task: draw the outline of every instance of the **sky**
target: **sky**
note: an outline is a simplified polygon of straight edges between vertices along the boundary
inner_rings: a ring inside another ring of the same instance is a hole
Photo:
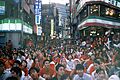
[[[42,4],[49,4],[49,2],[52,3],[57,3],[64,4],[69,3],[69,0],[42,0]]]

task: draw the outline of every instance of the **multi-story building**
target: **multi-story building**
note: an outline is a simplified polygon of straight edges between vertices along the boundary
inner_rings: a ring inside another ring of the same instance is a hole
[[[32,37],[33,31],[33,27],[35,22],[34,19],[34,0],[0,0],[0,45],[3,45],[4,46],[7,41],[10,40],[12,41],[13,47],[17,48],[19,47],[23,47],[23,45],[27,45],[27,39],[29,39],[33,40],[34,38]]]
[[[60,4],[56,3],[56,7],[58,10],[59,20],[58,24],[59,22],[58,29],[59,33],[59,37],[65,37],[67,35],[66,32],[65,28],[66,26],[66,20],[68,16],[67,15],[66,9],[67,9],[66,5],[62,4]]]
[[[79,29],[79,33],[81,37],[90,36],[100,36],[104,35],[106,31],[110,30],[114,32],[114,33],[119,32],[120,32],[120,2],[117,0],[76,0],[75,2],[76,10],[76,14],[77,24],[76,22],[77,26],[77,29]]]
[[[54,39],[52,38],[56,35],[57,29],[58,23],[57,25],[58,19],[58,11],[55,7],[55,4],[51,3],[47,4],[43,4],[42,7],[42,33],[43,31],[41,38],[42,36],[42,41],[46,41],[43,43],[50,43],[51,39]]]
[[[62,4],[54,3],[51,3],[47,4],[43,4],[42,7],[42,22],[43,32],[45,37],[45,41],[50,41],[51,39],[56,38],[56,39],[61,38],[65,36],[65,33],[64,32],[66,23],[65,22],[67,21],[65,21],[67,17],[66,8],[66,6]],[[52,23],[51,24],[51,20],[53,20],[53,23]],[[53,24],[53,26],[51,25]]]

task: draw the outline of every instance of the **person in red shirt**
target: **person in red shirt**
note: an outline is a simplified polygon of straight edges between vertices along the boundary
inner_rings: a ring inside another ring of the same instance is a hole
[[[41,76],[47,80],[49,80],[56,76],[56,74],[55,70],[50,67],[50,61],[46,59],[45,61],[44,59],[43,66],[43,67],[40,71],[40,76]]]
[[[28,76],[28,70],[27,65],[27,61],[23,60],[21,63],[21,68],[25,74],[25,76]]]

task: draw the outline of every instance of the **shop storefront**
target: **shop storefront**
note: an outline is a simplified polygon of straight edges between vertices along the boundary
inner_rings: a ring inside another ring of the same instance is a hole
[[[5,43],[9,40],[11,40],[13,45],[13,47],[18,48],[24,45],[21,45],[21,41],[23,41],[23,43],[26,38],[30,38],[33,32],[33,31],[32,27],[28,24],[24,22],[23,22],[19,19],[3,19],[5,20],[1,20],[0,23],[0,32],[1,36],[0,37],[0,41],[2,41],[2,43],[0,45],[3,45],[1,46],[5,45]],[[22,33],[23,31],[23,35],[21,38]]]
[[[105,3],[106,2],[98,1],[90,1],[92,2],[88,2],[83,5],[78,11],[77,17],[78,27],[79,31],[80,29],[80,35],[81,37],[90,36],[100,36],[104,35],[106,31],[110,30],[115,32],[120,30],[120,8],[117,7],[113,5]]]

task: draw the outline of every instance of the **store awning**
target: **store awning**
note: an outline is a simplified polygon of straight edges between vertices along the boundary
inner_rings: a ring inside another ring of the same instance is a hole
[[[91,18],[89,19],[90,18],[87,19],[78,25],[78,29],[80,29],[81,30],[90,26],[101,26],[107,28],[120,28],[120,22],[107,20],[106,18],[106,20],[101,18],[102,19],[98,18]]]

